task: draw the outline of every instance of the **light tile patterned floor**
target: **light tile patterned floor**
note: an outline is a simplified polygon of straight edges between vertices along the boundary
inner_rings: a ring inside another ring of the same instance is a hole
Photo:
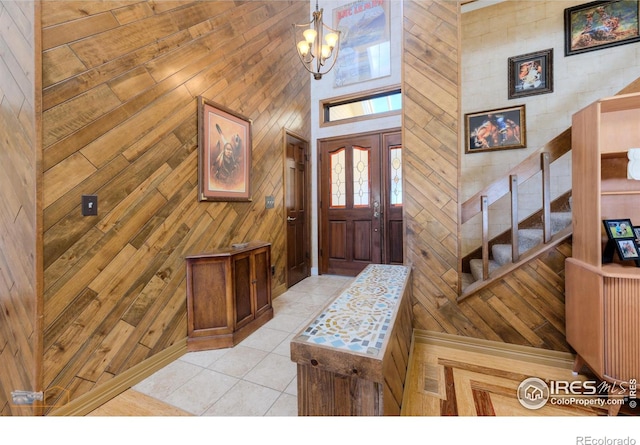
[[[314,316],[347,285],[353,281],[352,277],[323,275],[309,277],[291,288],[273,301],[274,318],[239,344],[232,348],[188,353],[136,385],[133,389],[198,416],[297,416],[297,406],[296,365],[290,359],[289,341],[312,321]]]

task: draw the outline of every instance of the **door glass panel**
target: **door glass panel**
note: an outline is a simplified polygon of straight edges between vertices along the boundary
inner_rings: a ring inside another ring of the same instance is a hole
[[[390,195],[391,205],[402,205],[402,152],[401,147],[395,147],[390,149],[390,171],[389,177],[391,182],[390,185]]]
[[[331,207],[346,207],[346,188],[345,149],[340,149],[340,150],[330,154],[331,162]]]
[[[369,150],[358,147],[353,147],[353,183],[354,207],[358,207],[369,206],[370,187],[369,176]]]

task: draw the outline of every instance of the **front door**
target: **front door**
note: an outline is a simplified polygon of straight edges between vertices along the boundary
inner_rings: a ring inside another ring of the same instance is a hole
[[[374,133],[321,141],[319,151],[320,179],[320,273],[355,276],[369,264],[398,262],[398,251],[402,255],[402,239],[398,240],[396,235],[392,240],[387,234],[388,228],[392,228],[394,234],[398,234],[398,222],[402,236],[401,197],[399,205],[392,209],[390,184],[392,183],[388,170],[391,163],[389,147],[399,148],[400,132],[394,132],[398,137],[389,138],[390,134]],[[385,220],[390,224],[386,228]]]
[[[308,211],[308,143],[286,130],[285,135],[285,196],[287,265],[286,278],[288,288],[310,275],[310,245]]]

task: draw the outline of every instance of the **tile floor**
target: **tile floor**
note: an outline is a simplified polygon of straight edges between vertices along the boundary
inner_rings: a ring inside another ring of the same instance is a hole
[[[274,318],[233,348],[188,353],[136,385],[133,389],[198,416],[297,416],[296,364],[290,360],[289,341],[313,319],[314,315],[352,281],[352,277],[322,275],[308,277],[273,300]]]

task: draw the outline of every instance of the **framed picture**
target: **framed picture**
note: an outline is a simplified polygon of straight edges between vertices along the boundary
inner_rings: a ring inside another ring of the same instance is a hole
[[[333,9],[333,27],[341,32],[339,43],[339,53],[334,70],[334,88],[362,82],[391,75],[391,48],[390,7],[392,0],[357,0]]]
[[[251,201],[251,191],[250,187],[252,139],[251,124],[250,120],[221,106],[199,97],[198,102],[199,140],[198,166],[199,190],[198,197],[199,201]]]
[[[512,99],[527,96],[549,93],[553,92],[553,48],[545,50],[509,58],[508,61],[508,71],[509,81],[508,98]]]
[[[565,36],[565,55],[568,56],[581,53],[639,41],[640,37],[638,14],[638,1],[613,0],[615,1],[596,1],[565,9],[564,14]]]
[[[609,239],[634,238],[635,234],[633,228],[633,226],[630,219],[618,219],[616,220],[603,220],[606,232]]]
[[[621,260],[636,260],[640,259],[640,256],[638,252],[638,247],[634,239],[632,238],[630,239],[617,239],[615,240],[619,255]]]
[[[465,153],[473,153],[507,149],[526,148],[525,109],[525,104],[512,107],[465,114]]]
[[[640,243],[640,227],[634,227],[633,229],[635,238],[637,243]]]

